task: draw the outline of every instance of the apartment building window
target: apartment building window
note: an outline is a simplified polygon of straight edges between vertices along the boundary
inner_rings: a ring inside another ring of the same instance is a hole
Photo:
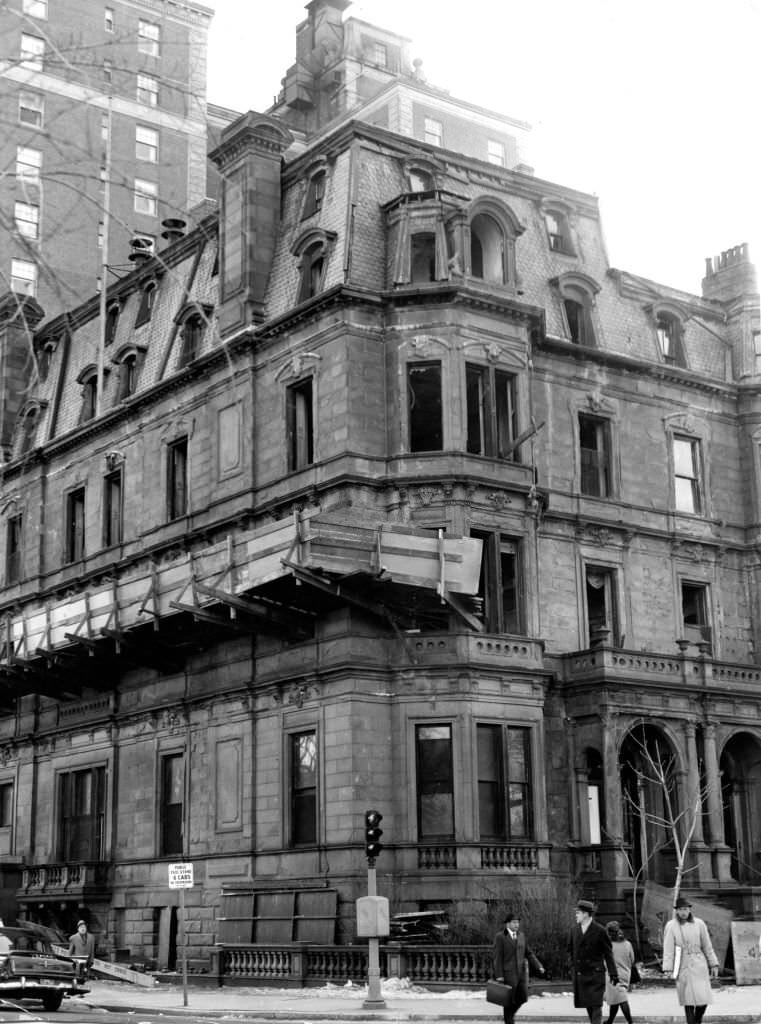
[[[85,556],[85,487],[79,487],[69,492],[66,497],[65,559],[68,563],[80,560]]]
[[[515,240],[522,228],[512,212],[492,205],[489,209],[477,209],[470,220],[470,272],[473,277],[497,285],[512,284],[515,280]]]
[[[370,48],[370,59],[372,63],[382,67],[386,67],[388,63],[388,54],[387,47],[382,43],[378,41],[372,41]]]
[[[570,289],[564,298],[563,305],[569,335],[572,342],[582,346],[594,346],[595,338],[591,314],[591,299],[587,294],[577,289]]]
[[[516,380],[514,375],[489,367],[473,364],[466,364],[467,452],[475,454],[510,459],[514,457],[513,443],[517,435]]]
[[[531,805],[530,728],[495,725],[478,725],[477,732],[479,838],[483,840],[515,841],[532,838],[533,818]]]
[[[160,55],[160,25],[140,19],[138,23],[138,52],[157,57]]]
[[[28,185],[39,186],[42,164],[42,152],[34,148],[22,146],[17,146],[16,169],[16,179]]]
[[[23,528],[23,513],[18,513],[8,517],[6,524],[6,586],[20,581],[22,574],[22,550]]]
[[[0,828],[7,829],[12,828],[14,823],[13,818],[13,802],[14,786],[12,782],[0,783]]]
[[[489,163],[502,167],[506,167],[505,147],[503,143],[497,140],[489,139],[487,143],[487,158]]]
[[[169,520],[174,520],[187,514],[188,506],[188,474],[187,470],[188,454],[188,440],[186,436],[169,444],[167,450],[167,460],[168,516]]]
[[[21,36],[20,59],[21,66],[34,71],[42,71],[43,67],[45,50],[45,44],[44,39],[27,33],[22,32]]]
[[[618,620],[616,594],[616,571],[607,567],[587,566],[585,572],[585,585],[587,621],[589,633],[588,640],[590,646],[596,643],[605,642],[617,646],[619,641],[618,632]]]
[[[547,210],[544,214],[545,225],[550,249],[554,251],[570,255],[574,253],[569,224],[566,214],[560,210]]]
[[[136,178],[134,184],[134,210],[139,213],[151,216],[157,216],[157,203],[158,187],[156,183]]]
[[[104,766],[61,773],[58,780],[58,858],[64,862],[103,861],[105,850],[106,777]]]
[[[19,123],[35,127],[43,127],[44,100],[42,95],[34,92],[26,91],[22,90],[19,94]]]
[[[183,850],[184,786],[184,755],[179,753],[162,756],[160,766],[160,805],[159,809],[160,839],[159,855],[164,856],[182,854]]]
[[[681,597],[683,632],[684,639],[689,640],[693,643],[711,642],[711,631],[709,621],[708,587],[704,584],[681,581]]]
[[[123,467],[120,467],[104,477],[103,490],[103,540],[104,546],[109,547],[121,543],[123,538]]]
[[[106,346],[112,345],[116,337],[120,315],[120,307],[118,303],[112,303],[108,308],[106,313],[105,334],[104,342]]]
[[[441,451],[443,447],[442,365],[440,361],[411,363],[407,365],[407,386],[409,417],[409,440],[411,452],[434,451]]]
[[[136,389],[138,372],[138,353],[133,351],[123,357],[119,363],[119,371],[117,399],[121,401],[126,399],[133,395]]]
[[[16,201],[14,205],[14,215],[16,228],[20,235],[31,240],[37,240],[39,237],[39,223],[40,211],[39,206],[25,202],[20,201]]]
[[[286,387],[286,437],[288,457],[288,472],[294,472],[312,464],[314,457],[313,392],[312,378],[308,378]]]
[[[702,513],[702,491],[700,475],[700,447],[698,441],[689,437],[673,436],[673,449],[674,477],[675,507],[677,511],[688,513],[698,514]]]
[[[454,788],[451,726],[447,724],[416,725],[416,777],[418,832],[418,840],[451,839],[454,835]]]
[[[12,291],[26,295],[35,296],[37,292],[37,287],[38,273],[36,264],[30,261],[19,259],[11,259],[11,275],[10,286]]]
[[[424,122],[424,141],[429,144],[441,147],[443,144],[443,127],[442,123],[435,119],[429,117],[425,117]]]
[[[158,107],[159,85],[158,80],[154,77],[146,74],[138,73],[137,78],[137,98],[138,102],[154,107]]]
[[[611,493],[611,473],[610,424],[606,419],[579,413],[580,479],[580,489],[582,494],[597,497],[609,497]]]
[[[104,30],[109,33],[114,33],[114,10],[107,6],[104,10]]]
[[[139,125],[136,125],[136,132],[135,155],[138,160],[154,163],[158,162],[158,146],[159,136],[157,130]]]
[[[24,14],[40,19],[47,19],[48,15],[48,0],[23,0],[22,9]]]
[[[320,211],[323,203],[326,183],[326,172],[322,170],[313,174],[309,180],[306,193],[302,215],[302,219],[306,218]]]
[[[478,594],[483,608],[482,616],[486,632],[524,635],[520,541],[494,533],[472,531],[471,535],[482,540],[482,555]]]
[[[314,844],[317,840],[317,737],[315,731],[311,730],[290,735],[290,838],[292,846]]]

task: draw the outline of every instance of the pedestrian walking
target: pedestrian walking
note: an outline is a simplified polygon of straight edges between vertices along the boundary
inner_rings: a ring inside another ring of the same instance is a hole
[[[85,978],[94,961],[95,943],[94,937],[88,932],[87,925],[83,919],[77,922],[77,931],[69,938],[68,955],[80,958],[86,958],[83,974]]]
[[[707,1005],[713,1001],[711,979],[718,977],[719,965],[705,924],[702,919],[693,916],[689,899],[679,896],[674,905],[676,917],[668,922],[664,931],[663,947],[663,971],[675,978],[678,1001],[684,1008],[687,1024],[701,1024]]]
[[[631,1024],[632,1020],[628,999],[632,976],[632,972],[635,962],[635,955],[631,943],[625,937],[617,921],[610,921],[606,926],[606,931],[611,941],[613,957],[617,969],[618,985],[613,985],[609,975],[606,982],[605,999],[609,1006],[608,1016],[605,1024],[612,1024],[620,1008],[627,1024]]]
[[[605,928],[593,920],[594,906],[589,900],[581,899],[576,904],[576,924],[569,937],[569,951],[572,961],[574,993],[574,1006],[585,1008],[591,1024],[602,1024],[602,1007],[606,986],[606,969],[611,983],[616,987],[619,981],[616,964],[613,957],[611,941]]]
[[[529,947],[524,933],[520,931],[520,918],[516,911],[509,910],[506,915],[504,928],[495,936],[493,959],[494,978],[511,987],[510,1002],[503,1007],[504,1024],[512,1024],[518,1010],[528,999],[529,962],[536,973],[544,975],[545,971],[541,963]]]

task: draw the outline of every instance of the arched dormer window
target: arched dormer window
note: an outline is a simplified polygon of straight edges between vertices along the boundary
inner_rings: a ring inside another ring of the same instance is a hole
[[[515,240],[525,230],[508,206],[494,202],[481,202],[473,207],[470,218],[470,273],[472,277],[496,285],[514,285],[516,280]]]
[[[294,255],[298,258],[299,284],[297,299],[297,303],[303,303],[323,291],[330,247],[334,234],[328,232],[313,230],[302,235],[293,248]]]
[[[22,456],[33,450],[41,414],[44,405],[39,402],[29,403],[18,421],[17,429],[18,443],[18,455]]]
[[[319,212],[323,204],[327,181],[327,160],[323,157],[309,167],[305,197],[301,216],[302,220]]]
[[[589,275],[571,272],[557,277],[551,283],[555,284],[560,293],[567,337],[575,344],[586,347],[596,347],[598,343],[595,312],[595,296],[601,288]]]
[[[180,349],[178,361],[178,368],[184,367],[195,360],[200,354],[210,316],[213,308],[196,302],[186,304],[175,319],[179,326],[178,331],[178,337],[180,341]]]
[[[84,423],[92,419],[97,415],[98,399],[98,370],[94,365],[89,365],[82,370],[76,379],[82,386],[79,422]],[[105,383],[105,373],[108,371],[104,371],[104,385]]]
[[[42,383],[46,380],[50,371],[53,356],[58,346],[60,340],[60,336],[55,337],[49,337],[35,343],[35,348],[37,371],[39,379]]]
[[[659,356],[665,364],[681,367],[687,367],[683,342],[686,313],[682,308],[673,303],[656,302],[647,309],[653,319]]]
[[[138,328],[151,320],[157,294],[157,290],[158,286],[156,280],[149,280],[144,285],[142,289],[140,305],[136,317],[134,326]]]
[[[437,186],[437,176],[442,173],[442,167],[435,161],[416,158],[412,160],[405,160],[403,164],[403,171],[407,185],[407,191],[417,193],[434,191]]]
[[[106,346],[112,344],[116,337],[120,314],[120,307],[119,303],[113,303],[107,307],[106,315],[105,332],[104,341]]]
[[[145,348],[133,345],[123,346],[115,356],[113,361],[118,369],[118,379],[116,401],[122,401],[130,397],[136,390],[139,373],[143,361]]]

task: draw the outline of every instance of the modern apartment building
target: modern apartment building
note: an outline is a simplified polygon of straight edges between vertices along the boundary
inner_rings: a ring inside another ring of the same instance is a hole
[[[700,296],[609,266],[595,197],[534,175],[519,159],[524,127],[430,88],[401,63],[398,75],[357,109],[313,132],[293,132],[279,112],[247,114],[219,130],[219,211],[152,257],[136,250],[131,271],[109,288],[103,332],[98,295],[46,321],[33,297],[0,303],[1,404],[7,458],[0,483],[0,605],[6,628],[0,654],[0,864],[5,902],[33,920],[68,928],[85,916],[101,946],[165,968],[176,965],[178,894],[166,884],[169,863],[192,862],[196,884],[185,896],[191,969],[250,961],[250,944],[354,941],[354,900],[365,887],[364,814],[371,807],[384,814],[378,888],[399,912],[521,894],[556,880],[582,888],[613,916],[631,912],[634,879],[671,884],[675,859],[662,818],[694,809],[686,888],[742,913],[756,913],[761,871],[761,691],[758,536],[761,489],[761,376],[758,284],[747,247],[739,245],[708,261]],[[313,28],[346,4],[316,0],[308,6]],[[664,787],[647,775],[648,760],[664,767]],[[31,331],[36,374],[27,366]]]
[[[205,198],[207,34],[212,12],[203,5],[179,0],[10,0],[0,8],[0,122],[3,127],[0,156],[0,279],[4,288],[36,297],[49,316],[82,301],[100,286],[105,254],[109,285],[130,271],[131,239],[141,237],[149,248],[161,243],[162,219],[192,216],[191,209]]]

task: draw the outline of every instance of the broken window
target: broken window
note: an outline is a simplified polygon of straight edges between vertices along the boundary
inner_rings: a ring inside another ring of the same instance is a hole
[[[683,581],[681,585],[681,594],[683,629],[684,638],[694,643],[711,640],[711,631],[708,618],[708,589],[706,585],[697,583]]]
[[[598,497],[609,497],[611,492],[610,435],[609,424],[607,420],[584,414],[579,414],[580,471],[580,489],[582,494]]]
[[[472,536],[482,539],[482,556],[478,595],[481,602],[484,627],[487,632],[520,635],[524,634],[522,585],[520,575],[520,542],[496,533],[481,533],[472,530]]]
[[[436,280],[436,257],[435,250],[436,240],[434,232],[417,232],[411,236],[411,250],[410,254],[411,276],[411,283],[428,283]]]
[[[416,729],[416,783],[418,808],[418,836],[419,840],[450,838],[454,837],[454,798],[451,725],[418,725]]]
[[[440,361],[410,363],[407,367],[407,380],[409,411],[409,436],[411,452],[438,451],[443,450],[442,393],[442,370]]]
[[[589,646],[611,643],[614,647],[618,645],[618,630],[615,583],[615,571],[609,568],[588,566],[586,570],[585,587]]]
[[[513,445],[517,435],[516,380],[514,375],[489,367],[473,364],[466,364],[467,439],[466,448],[469,453],[509,459],[513,459],[515,452]]]
[[[312,379],[308,378],[288,387],[286,391],[286,401],[288,470],[292,472],[313,464],[313,402]]]

